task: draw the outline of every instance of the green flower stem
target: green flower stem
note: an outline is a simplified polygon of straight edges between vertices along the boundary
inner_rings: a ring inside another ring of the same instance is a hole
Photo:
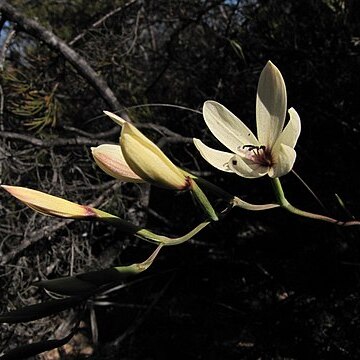
[[[121,273],[123,272],[132,274],[136,274],[146,270],[153,262],[157,256],[159,252],[163,246],[163,244],[159,244],[153,253],[144,261],[140,263],[133,264],[129,266],[123,266],[115,267],[116,270]]]
[[[338,225],[345,226],[360,225],[360,221],[353,220],[349,221],[340,221],[330,217],[301,210],[297,208],[290,204],[286,198],[279,178],[271,179],[273,188],[279,205],[286,210],[294,214],[312,219],[324,221]]]
[[[96,214],[97,217],[93,219],[108,223],[120,228],[123,232],[129,234],[133,234],[141,230],[141,227],[122,219],[117,216],[98,209],[93,208],[93,210]]]
[[[134,235],[140,238],[149,242],[163,245],[168,246],[177,245],[187,241],[200,231],[210,223],[210,221],[206,221],[200,224],[186,234],[180,237],[175,238],[171,238],[166,236],[157,234],[145,228],[135,225],[116,216],[97,209],[92,209],[95,210],[98,216],[96,219],[105,222],[109,223],[119,228],[121,231],[130,235]]]
[[[225,201],[229,202],[229,207],[228,207],[222,211],[223,215],[228,213],[231,209],[235,207],[239,207],[246,210],[255,211],[259,211],[268,210],[279,207],[279,204],[253,204],[246,202],[238,197],[231,194],[224,190],[218,186],[200,177],[194,175],[183,170],[182,170],[186,175],[190,177],[203,187],[205,188],[214,194],[220,197]]]
[[[193,195],[210,219],[214,221],[218,221],[219,219],[214,209],[204,193],[201,189],[197,184],[195,180],[189,177],[188,179],[190,183],[190,190]]]
[[[150,231],[151,230],[143,229],[140,230],[134,235],[144,240],[154,243],[160,244],[166,246],[170,246],[182,244],[190,239],[204,228],[211,222],[207,221],[200,224],[183,236],[176,238],[172,238],[165,236],[156,234]]]
[[[211,192],[214,194],[231,203],[233,202],[234,196],[216,185],[200,177],[187,173],[188,177],[189,176],[197,182],[195,183],[197,183],[206,188]]]

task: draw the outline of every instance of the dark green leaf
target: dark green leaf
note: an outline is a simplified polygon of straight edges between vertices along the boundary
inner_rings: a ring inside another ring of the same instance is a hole
[[[95,292],[102,286],[113,283],[117,283],[121,281],[125,278],[133,274],[135,272],[126,272],[122,273],[114,268],[110,268],[104,270],[94,271],[81,274],[74,276],[42,281],[35,283],[34,285],[59,294],[72,296],[85,295],[91,295]]]
[[[133,272],[130,273],[126,272],[123,273],[119,271],[114,268],[110,268],[104,270],[89,272],[77,275],[76,277],[79,279],[90,282],[99,286],[101,286],[109,283],[122,281],[124,279],[133,274]],[[126,266],[122,267],[118,267],[121,268],[129,268]]]
[[[96,291],[99,286],[90,282],[84,281],[74,276],[70,277],[66,277],[49,280],[39,281],[41,282],[34,283],[34,285],[40,287],[58,294],[73,296],[84,295],[90,295]]]
[[[35,320],[58,313],[69,308],[76,306],[84,300],[82,297],[72,297],[58,300],[53,300],[46,302],[38,304],[28,306],[12,311],[0,315],[0,322],[5,323],[13,323],[26,322]]]
[[[77,328],[77,326],[68,336],[62,339],[58,340],[48,340],[23,346],[9,351],[9,352],[4,355],[0,357],[0,360],[20,360],[25,359],[29,357],[34,356],[43,352],[51,350],[62,346],[69,342],[74,335]]]

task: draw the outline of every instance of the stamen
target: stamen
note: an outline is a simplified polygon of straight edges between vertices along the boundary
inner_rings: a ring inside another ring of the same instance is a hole
[[[240,149],[245,152],[244,156],[248,159],[253,161],[255,163],[259,164],[263,166],[271,166],[273,162],[272,163],[272,159],[271,152],[266,149],[266,146],[262,145],[258,146],[249,144],[250,145],[243,145]]]
[[[247,147],[249,151],[254,151],[252,150],[257,149],[260,147],[253,145],[245,145],[241,148],[246,149]]]

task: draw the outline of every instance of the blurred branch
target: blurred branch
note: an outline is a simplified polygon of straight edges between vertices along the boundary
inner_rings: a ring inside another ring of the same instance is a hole
[[[1,74],[0,83],[0,131],[4,130],[3,118],[4,100],[4,95],[2,85],[2,81],[5,62],[6,58],[6,54],[8,47],[9,47],[12,40],[16,33],[16,31],[12,28],[14,27],[10,27],[7,32],[4,41],[3,39],[3,44],[0,50],[0,76]],[[2,30],[3,26],[0,28],[0,32]]]
[[[26,142],[31,144],[35,146],[47,148],[48,147],[89,145],[94,146],[100,145],[104,143],[104,138],[108,136],[117,134],[119,131],[118,127],[117,129],[112,129],[111,131],[102,133],[102,136],[98,136],[95,134],[87,134],[91,137],[78,136],[71,138],[55,138],[47,140],[43,140],[36,137],[24,134],[12,132],[4,131],[0,131],[0,138],[11,140],[18,140]],[[158,141],[157,146],[162,147],[168,143],[192,143],[193,139],[190,137],[185,137],[181,135],[171,132],[173,134],[170,136],[164,136]],[[75,128],[68,128],[68,130],[72,129],[72,131],[75,131]],[[81,130],[77,129],[77,132],[81,133]],[[159,128],[164,128],[163,126],[159,126]],[[156,124],[153,128],[157,128]]]
[[[174,144],[183,143],[188,143],[192,144],[193,142],[193,138],[188,137],[184,137],[180,135],[176,135],[176,136],[167,137],[165,136],[160,139],[157,143],[158,147],[162,148],[165,144],[169,144],[170,143]]]
[[[18,140],[26,142],[39,147],[48,147],[67,146],[90,145],[94,146],[102,144],[105,141],[97,139],[91,139],[80,136],[78,136],[71,138],[57,138],[46,140],[39,139],[33,136],[18,133],[3,131],[0,134],[0,138],[3,138],[13,140]]]
[[[103,139],[111,137],[119,134],[121,130],[119,126],[117,125],[115,126],[111,129],[107,131],[95,133],[90,133],[80,129],[74,127],[63,125],[65,126],[62,126],[63,129],[72,132],[77,133],[81,135],[90,139]]]
[[[97,28],[109,18],[114,15],[126,9],[135,3],[138,0],[132,0],[127,3],[113,10],[91,25],[91,28]],[[72,40],[69,43],[69,45],[72,45],[84,37],[90,30],[88,29],[78,35]]]
[[[16,33],[16,31],[12,28],[14,27],[10,27],[7,32],[3,41],[3,44],[0,50],[0,133],[4,131],[4,117],[3,119],[4,103],[3,80],[3,76],[7,50],[10,45],[11,42]],[[0,31],[2,31],[5,23],[3,18],[2,17],[0,26]],[[3,163],[0,163],[0,178],[2,177],[3,173]],[[2,147],[6,145],[5,144],[1,142],[0,144],[0,148],[4,148]]]
[[[6,2],[5,0],[0,0],[0,10],[2,14],[2,17],[17,24],[19,29],[20,29],[39,40],[43,41],[47,46],[59,53],[71,63],[81,76],[85,78],[96,90],[112,110],[117,110],[121,108],[120,104],[114,93],[109,87],[104,79],[99,75],[95,71],[84,58],[53,33],[41,25],[36,21],[28,18]],[[122,116],[126,116],[124,113]]]
[[[4,67],[6,56],[7,49],[9,48],[10,44],[16,33],[15,29],[11,26],[6,33],[5,39],[3,40],[3,44],[0,50],[0,71],[1,73],[4,71]],[[1,28],[0,28],[1,31],[3,29]]]

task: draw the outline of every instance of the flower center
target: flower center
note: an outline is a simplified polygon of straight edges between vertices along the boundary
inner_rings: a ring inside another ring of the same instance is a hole
[[[259,165],[269,167],[273,165],[273,161],[271,151],[263,145],[259,146],[251,145],[246,145],[242,146],[241,151],[243,153],[244,157],[250,160]]]

